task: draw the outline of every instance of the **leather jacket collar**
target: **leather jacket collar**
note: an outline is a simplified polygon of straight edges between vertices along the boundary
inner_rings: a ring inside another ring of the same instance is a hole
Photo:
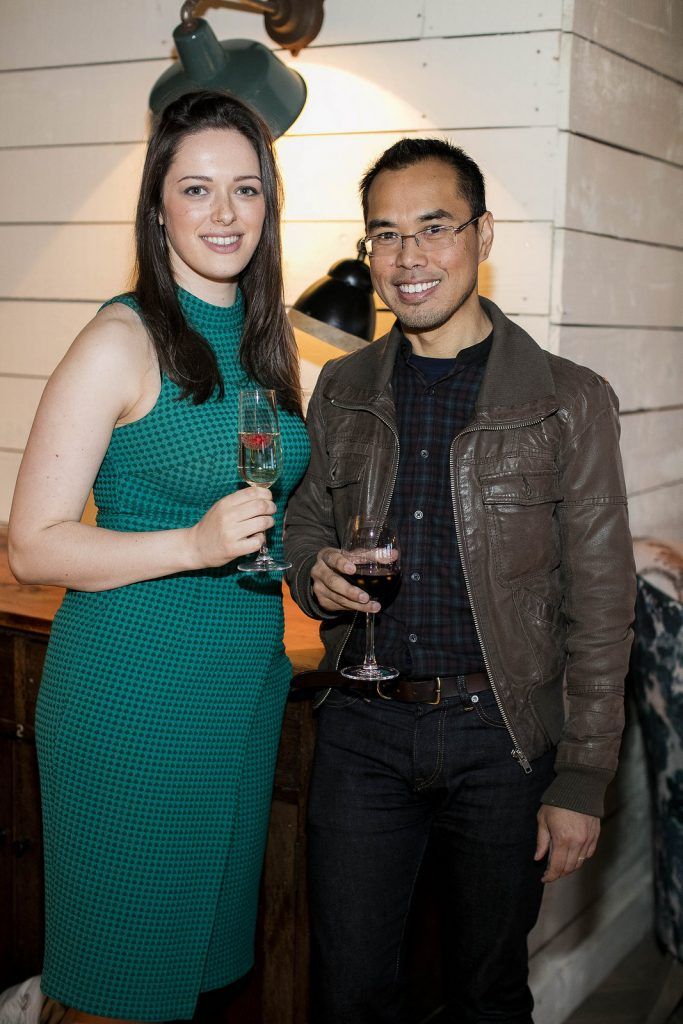
[[[496,305],[488,299],[480,297],[480,303],[493,324],[493,343],[476,405],[475,422],[483,425],[543,418],[557,410],[558,405],[552,373],[545,353],[524,330],[507,319]],[[324,396],[332,402],[351,408],[371,407],[394,419],[391,380],[395,360],[401,340],[401,329],[397,320],[390,332],[367,348],[359,350],[364,358],[344,357],[325,385]]]

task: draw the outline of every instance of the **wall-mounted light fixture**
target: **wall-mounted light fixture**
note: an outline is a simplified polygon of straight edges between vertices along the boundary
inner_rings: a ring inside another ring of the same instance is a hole
[[[255,108],[269,125],[274,137],[282,135],[298,117],[306,101],[306,86],[301,76],[281,62],[270,49],[254,41],[239,39],[219,42],[208,23],[194,14],[195,9],[206,0],[186,0],[180,12],[181,22],[172,33],[180,60],[175,66],[166,70],[157,81],[150,95],[150,108],[157,114],[169,103],[185,93],[202,89],[219,89],[229,91]],[[316,37],[322,25],[324,0],[224,0],[223,6],[264,15],[266,30],[273,40],[296,54]]]
[[[373,289],[369,268],[365,263],[365,250],[362,240],[358,244],[358,257],[354,259],[346,258],[333,264],[325,277],[321,278],[308,287],[293,304],[293,308],[307,315],[367,341],[372,341],[374,337],[376,318]]]

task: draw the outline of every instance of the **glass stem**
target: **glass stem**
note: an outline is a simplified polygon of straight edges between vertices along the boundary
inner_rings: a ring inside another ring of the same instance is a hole
[[[267,543],[267,531],[264,534],[264,541],[260,548],[255,560],[257,563],[270,562],[271,556]]]
[[[374,613],[366,613],[366,641],[363,668],[376,668],[377,664],[374,647]]]
[[[256,557],[256,562],[260,562],[267,561],[270,557],[270,553],[266,541],[262,544]]]

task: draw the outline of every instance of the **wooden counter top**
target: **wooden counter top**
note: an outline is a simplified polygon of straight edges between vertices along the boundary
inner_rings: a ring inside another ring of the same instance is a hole
[[[0,527],[0,627],[10,628],[46,634],[50,631],[52,620],[63,598],[64,589],[59,587],[19,584],[11,574],[7,559],[7,527]],[[285,648],[296,670],[316,668],[322,656],[322,647],[318,634],[318,623],[304,615],[292,600],[286,584],[283,588],[285,617]]]

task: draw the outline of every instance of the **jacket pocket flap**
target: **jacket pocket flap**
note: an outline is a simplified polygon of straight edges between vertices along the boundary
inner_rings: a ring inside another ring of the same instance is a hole
[[[515,603],[520,605],[533,617],[543,622],[556,626],[564,625],[566,619],[561,609],[552,604],[545,598],[527,589],[516,590],[514,596]]]
[[[365,466],[366,456],[357,454],[343,454],[331,459],[326,483],[329,488],[336,488],[358,482]]]
[[[507,504],[530,505],[563,500],[554,471],[543,473],[508,474],[486,475],[481,478],[483,504],[503,505]]]

